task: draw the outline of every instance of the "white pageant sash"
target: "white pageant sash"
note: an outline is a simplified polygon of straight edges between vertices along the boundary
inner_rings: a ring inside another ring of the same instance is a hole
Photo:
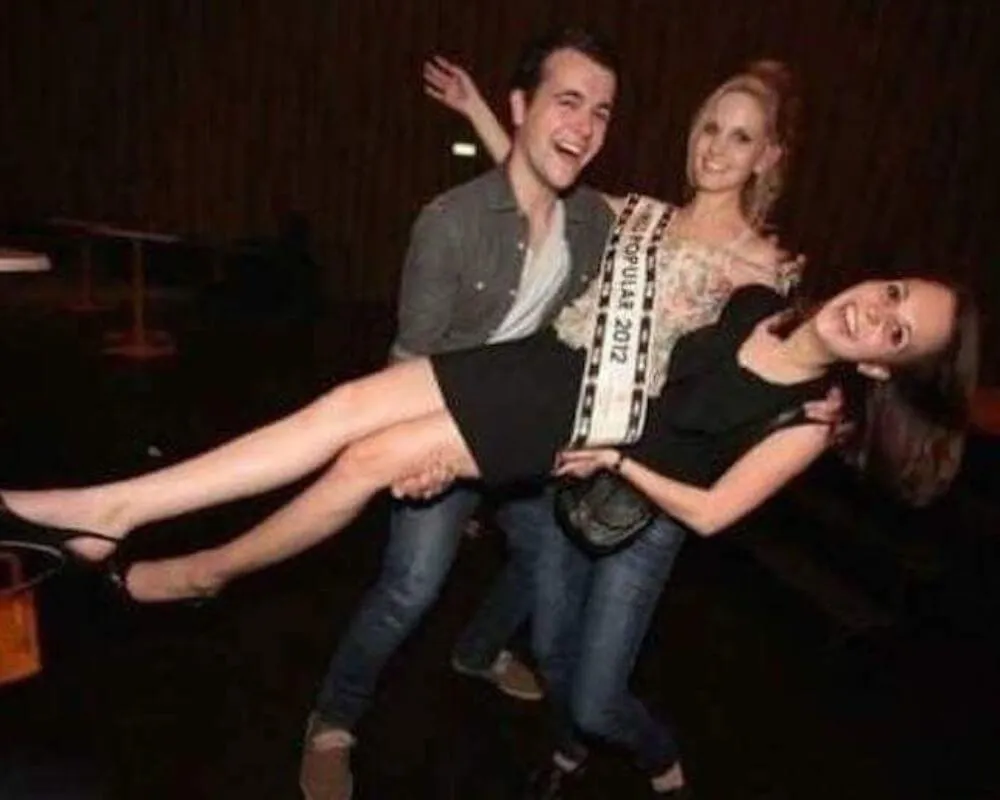
[[[602,260],[595,330],[588,348],[570,446],[591,447],[634,443],[641,436],[646,419],[648,366],[654,320],[658,248],[675,207],[644,196],[629,195],[610,233]]]

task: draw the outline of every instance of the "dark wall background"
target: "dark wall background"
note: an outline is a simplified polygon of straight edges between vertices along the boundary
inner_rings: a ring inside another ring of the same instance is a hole
[[[35,220],[54,215],[100,218],[162,231],[230,238],[271,234],[288,211],[302,211],[313,224],[316,251],[340,297],[382,301],[393,296],[409,224],[422,201],[485,165],[454,160],[447,148],[465,127],[421,96],[419,63],[438,50],[467,63],[496,104],[505,101],[504,81],[523,38],[555,21],[591,21],[608,31],[625,51],[626,84],[611,139],[591,177],[604,188],[679,197],[687,123],[700,97],[747,58],[768,54],[790,61],[802,78],[805,124],[796,172],[779,215],[784,238],[809,253],[812,281],[832,286],[872,265],[939,269],[969,280],[980,292],[992,322],[1000,293],[993,265],[997,250],[1000,172],[995,74],[1000,10],[989,0],[554,0],[138,0],[0,0],[0,212],[9,220]]]

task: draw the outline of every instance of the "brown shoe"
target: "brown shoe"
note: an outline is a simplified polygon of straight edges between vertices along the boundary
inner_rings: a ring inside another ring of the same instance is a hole
[[[315,715],[311,715],[307,726],[304,749],[300,769],[299,784],[305,800],[350,800],[353,792],[353,778],[350,768],[350,750],[354,742],[353,737],[346,731],[325,726]]]
[[[527,701],[538,701],[544,698],[544,692],[537,676],[529,667],[519,660],[509,651],[503,650],[498,656],[492,666],[486,669],[472,668],[464,665],[454,656],[451,663],[454,670],[463,675],[482,679],[494,684],[503,693],[514,698]]]

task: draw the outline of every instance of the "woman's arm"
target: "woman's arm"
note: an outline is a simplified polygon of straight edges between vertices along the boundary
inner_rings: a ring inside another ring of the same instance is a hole
[[[475,83],[464,69],[440,56],[435,56],[424,63],[423,74],[425,94],[465,117],[470,123],[492,158],[498,164],[505,160],[511,148],[511,139],[479,91]]]
[[[702,488],[661,475],[612,449],[568,451],[560,455],[556,473],[585,477],[600,468],[616,470],[665,512],[703,536],[710,536],[726,528],[757,507],[810,465],[823,452],[830,440],[828,425],[813,424],[796,426],[773,433],[745,454],[710,487]]]

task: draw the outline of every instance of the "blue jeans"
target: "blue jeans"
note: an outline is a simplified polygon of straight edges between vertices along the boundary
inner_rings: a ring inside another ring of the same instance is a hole
[[[686,534],[684,528],[670,518],[660,517],[625,550],[597,558],[590,557],[557,530],[546,532],[544,528],[557,528],[549,503],[546,519],[541,513],[532,525],[545,543],[536,560],[532,642],[536,658],[548,684],[548,695],[555,717],[559,751],[573,761],[582,761],[587,752],[576,731],[623,747],[635,756],[638,766],[650,775],[659,775],[680,757],[674,734],[669,724],[655,718],[630,691],[628,683],[651,619]]]
[[[381,575],[364,597],[327,669],[314,709],[321,721],[350,731],[370,705],[380,673],[390,657],[417,625],[428,608],[435,602],[456,555],[465,526],[481,499],[479,490],[459,485],[431,503],[395,503],[391,517],[389,541],[383,556]],[[538,494],[510,499],[497,508],[497,519],[506,534],[511,557],[455,646],[455,657],[469,668],[487,669],[530,612],[532,563],[538,547],[537,533],[525,525],[534,517],[521,509],[539,501]]]

